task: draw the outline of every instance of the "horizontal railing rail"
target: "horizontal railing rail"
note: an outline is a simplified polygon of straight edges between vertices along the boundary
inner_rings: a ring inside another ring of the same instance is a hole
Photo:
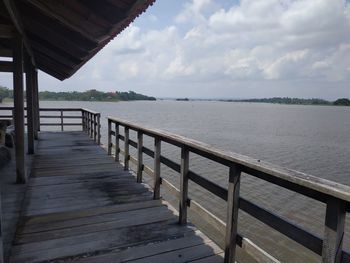
[[[112,155],[112,148],[115,147],[115,159],[119,162],[119,153],[124,155],[124,168],[129,170],[129,160],[137,166],[137,181],[142,183],[142,173],[145,172],[153,177],[153,183],[154,199],[159,198],[160,185],[164,186],[179,199],[179,222],[183,224],[187,222],[187,208],[194,210],[204,218],[209,218],[209,222],[215,222],[217,228],[221,229],[221,232],[225,232],[225,241],[223,245],[225,252],[225,262],[234,262],[236,244],[241,246],[245,238],[237,232],[237,224],[238,208],[317,254],[322,256],[322,262],[350,262],[350,254],[342,249],[346,213],[350,211],[350,187],[296,171],[287,169],[265,162],[230,152],[221,150],[209,145],[178,135],[156,129],[151,129],[120,119],[108,117],[108,153]],[[320,237],[266,209],[245,199],[239,195],[241,173],[245,173],[326,204],[326,211],[324,236]],[[228,189],[221,186],[194,172],[189,169],[189,153],[194,153],[211,160],[229,167],[228,182]],[[197,202],[188,198],[188,179],[227,202],[227,219],[225,223],[209,212]],[[161,145],[162,141],[181,148],[181,165],[161,155]],[[161,163],[180,174],[180,188],[178,188],[160,176],[160,167]],[[154,150],[143,146],[143,135],[154,138]],[[143,163],[143,153],[154,159],[154,169],[150,168]],[[129,130],[137,131],[137,142],[129,139]],[[129,154],[129,145],[137,149],[137,159]],[[119,131],[119,127],[124,127],[124,136]],[[120,140],[124,141],[124,150],[120,146]],[[111,141],[114,135],[114,143]]]
[[[100,118],[100,113],[83,108],[39,108],[39,115],[38,123],[39,129],[44,126],[53,126],[60,127],[62,132],[66,126],[70,127],[74,126],[78,126],[82,127],[83,131],[87,132],[92,139],[100,145],[101,138],[101,134],[100,129],[101,129]],[[14,107],[0,107],[0,118],[13,118],[14,114]],[[52,119],[52,122],[42,122],[47,119]],[[66,120],[78,120],[77,122],[65,121]],[[10,113],[2,113],[4,112],[12,112]],[[64,113],[71,113],[68,115]],[[55,114],[49,114],[51,113],[57,113]],[[59,120],[56,122],[53,120]],[[75,115],[71,115],[75,113]],[[25,114],[25,118],[27,117]]]

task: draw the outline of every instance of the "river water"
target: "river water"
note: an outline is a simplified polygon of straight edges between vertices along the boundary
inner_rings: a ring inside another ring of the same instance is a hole
[[[41,107],[83,107],[102,112],[102,142],[106,139],[107,116],[113,116],[147,126],[161,129],[189,137],[212,145],[216,147],[270,162],[275,164],[345,184],[350,185],[350,107],[316,106],[286,105],[246,103],[193,101],[147,101],[110,103],[100,102],[41,102]],[[316,234],[322,237],[325,206],[318,202],[314,201],[247,175],[243,175],[240,195],[290,220]],[[239,232],[246,236],[283,262],[319,262],[319,257],[242,212],[239,218]],[[192,154],[190,169],[222,185],[227,187],[228,172],[227,168]],[[190,184],[190,197],[197,200],[224,220],[226,215],[225,203],[199,187]],[[162,154],[178,162],[180,158],[180,149],[164,143],[162,147]],[[179,176],[162,166],[162,176],[169,178],[177,185]],[[349,234],[350,230],[348,217],[345,240],[346,249],[350,248]],[[145,146],[152,147],[152,141],[145,139]],[[146,158],[146,162],[152,167],[152,161]],[[131,133],[131,138],[135,139],[137,134]]]

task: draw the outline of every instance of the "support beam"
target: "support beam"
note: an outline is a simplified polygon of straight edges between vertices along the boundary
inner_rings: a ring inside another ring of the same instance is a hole
[[[21,37],[18,37],[15,41],[13,47],[13,51],[14,55],[13,59],[14,67],[13,79],[14,95],[14,106],[15,140],[16,169],[16,183],[26,183],[25,159],[24,146],[24,108],[23,85],[23,42]]]
[[[26,94],[27,116],[27,134],[28,154],[34,154],[34,115],[33,96],[33,91],[34,87],[33,74],[34,68],[32,64],[31,63],[30,58],[28,54],[26,54],[25,57],[26,77]]]
[[[0,72],[11,72],[12,74],[13,70],[13,62],[9,61],[0,61]]]
[[[1,48],[0,49],[0,57],[11,57],[12,59],[13,53],[11,49]]]
[[[19,34],[21,35],[23,43],[24,44],[29,55],[30,55],[32,64],[35,66],[35,62],[33,54],[33,52],[30,45],[24,30],[23,27],[22,21],[20,15],[16,6],[16,1],[8,0],[1,0],[3,1],[10,16]]]

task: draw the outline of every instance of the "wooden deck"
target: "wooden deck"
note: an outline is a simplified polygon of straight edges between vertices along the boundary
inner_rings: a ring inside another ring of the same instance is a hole
[[[34,159],[31,176],[27,187],[15,238],[11,249],[10,262],[70,262],[169,262],[223,262],[223,255],[222,250],[202,233],[191,225],[183,226],[178,224],[178,217],[175,211],[162,200],[152,200],[153,194],[147,185],[136,183],[136,177],[113,160],[102,147],[98,146],[83,132],[48,132],[40,134],[40,138]]]

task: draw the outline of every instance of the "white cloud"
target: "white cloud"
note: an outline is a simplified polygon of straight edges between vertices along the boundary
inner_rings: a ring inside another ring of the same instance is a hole
[[[229,8],[223,9],[215,0],[193,0],[185,4],[173,23],[156,30],[142,30],[139,26],[131,25],[106,47],[90,62],[81,71],[79,79],[92,77],[104,84],[96,88],[112,89],[124,88],[137,90],[140,86],[159,96],[177,93],[169,88],[189,86],[194,95],[203,87],[210,93],[210,86],[213,94],[217,94],[216,88],[222,87],[223,94],[228,94],[229,89],[252,86],[266,88],[268,81],[280,84],[287,81],[289,86],[293,86],[290,82],[297,80],[299,86],[309,86],[312,81],[321,82],[324,87],[328,81],[331,88],[338,81],[350,81],[349,73],[350,63],[350,4],[345,0],[243,0]],[[149,19],[156,21],[158,16],[148,14]],[[232,96],[245,96],[232,92]],[[241,88],[242,95],[245,89]]]

